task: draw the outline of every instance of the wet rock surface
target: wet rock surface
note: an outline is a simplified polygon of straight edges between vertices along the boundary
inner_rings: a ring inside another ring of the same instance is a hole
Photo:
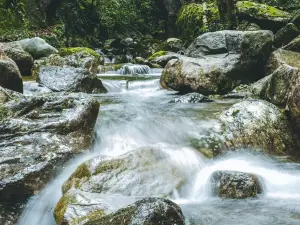
[[[0,85],[1,87],[16,91],[22,93],[23,91],[23,87],[22,78],[19,70],[18,67],[15,62],[11,59],[5,56],[4,56],[0,58]]]
[[[279,154],[283,155],[286,154],[298,154],[298,149],[297,143],[295,140],[294,132],[288,118],[283,111],[267,101],[261,100],[248,99],[244,101],[237,103],[227,110],[221,113],[219,117],[222,127],[222,135],[225,141],[226,148],[233,148],[237,149],[246,147],[250,147],[254,149],[268,153]]]
[[[190,93],[176,98],[170,101],[170,103],[197,103],[210,102],[214,101],[209,98],[201,94],[197,93]]]
[[[41,189],[54,174],[54,173],[63,163],[74,155],[82,152],[90,147],[92,139],[92,133],[99,109],[99,103],[94,99],[84,94],[56,95],[47,95],[36,97],[27,97],[17,93],[4,89],[0,89],[1,102],[0,111],[0,118],[1,122],[0,129],[0,166],[2,172],[0,176],[0,200],[13,202],[25,199]]]
[[[231,171],[219,171],[214,173],[212,179],[214,191],[216,195],[222,198],[242,199],[243,198],[255,197],[262,192],[262,187],[257,176],[251,174],[239,172]]]
[[[37,81],[41,84],[55,92],[60,92],[64,91],[73,92],[99,93],[107,92],[100,79],[98,79],[96,75],[89,72],[84,69],[71,67],[44,66],[39,69]]]
[[[221,31],[219,32],[207,33],[198,37],[185,52],[190,57],[182,57],[179,59],[173,59],[169,61],[164,70],[161,79],[161,83],[162,87],[171,89],[182,92],[197,92],[205,95],[214,94],[224,94],[230,91],[242,83],[248,83],[257,80],[263,76],[263,70],[264,64],[271,52],[271,47],[273,39],[272,33],[268,31],[249,31],[245,32],[239,31]]]

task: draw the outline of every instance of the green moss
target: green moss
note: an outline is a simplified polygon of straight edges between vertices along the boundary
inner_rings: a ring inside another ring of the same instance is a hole
[[[77,168],[77,169],[71,176],[63,185],[62,190],[63,193],[65,193],[69,190],[70,190],[73,185],[77,188],[78,188],[83,178],[87,178],[91,177],[91,173],[89,169],[87,164],[85,163],[84,163]]]
[[[104,210],[99,209],[99,210],[94,211],[90,213],[86,216],[85,216],[78,218],[74,219],[70,224],[71,225],[75,225],[80,224],[84,221],[86,220],[89,221],[93,221],[101,218],[106,215],[104,211]]]
[[[120,159],[115,159],[113,160],[105,161],[101,163],[100,164],[96,169],[95,172],[95,174],[99,174],[102,173],[116,169],[120,168],[124,164],[124,160]]]
[[[148,58],[148,61],[151,61],[158,57],[166,55],[168,52],[166,51],[161,51],[157,52],[152,55]]]
[[[5,107],[0,105],[0,121],[1,121],[6,118],[7,118],[7,117],[9,114],[9,109],[8,111],[6,107],[5,109]]]
[[[60,49],[59,53],[61,57],[71,55],[78,53],[84,53],[88,55],[91,55],[97,58],[101,56],[93,50],[89,48],[81,47],[75,47],[73,48],[64,48]]]
[[[256,3],[248,1],[239,1],[236,6],[239,12],[245,12],[247,11],[253,14],[264,17],[288,17],[291,15],[288,13],[283,11],[268,5]]]
[[[56,222],[60,225],[63,224],[64,220],[64,216],[67,209],[68,205],[76,202],[76,199],[72,196],[68,195],[64,195],[59,201],[56,206],[54,210],[54,214]]]

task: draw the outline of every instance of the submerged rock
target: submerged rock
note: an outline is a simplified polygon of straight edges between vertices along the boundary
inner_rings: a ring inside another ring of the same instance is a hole
[[[262,192],[262,187],[257,176],[251,174],[239,172],[231,171],[219,171],[214,173],[212,178],[213,180],[213,187],[216,195],[222,198],[227,198],[240,199],[244,198],[255,197]]]
[[[262,29],[266,29],[274,31],[278,30],[284,26],[292,19],[292,15],[289,13],[267,5],[263,4],[256,3],[249,1],[238,1],[236,5],[237,15],[240,21],[241,20],[245,20],[258,24]]]
[[[23,77],[24,76],[30,76],[31,74],[31,70],[33,66],[34,63],[33,58],[30,54],[22,49],[21,45],[17,42],[12,42],[8,43],[4,43],[4,53],[16,63]]]
[[[197,93],[190,93],[185,95],[184,95],[174,99],[169,102],[170,103],[197,103],[208,102],[212,102],[213,100],[201,94]]]
[[[296,154],[298,148],[295,140],[294,139],[292,127],[287,116],[278,108],[274,105],[264,100],[255,100],[249,99],[236,104],[227,110],[221,113],[219,117],[221,124],[223,137],[225,141],[226,148],[233,148],[237,149],[246,147],[250,147],[264,152],[284,155],[285,154]]]
[[[21,75],[17,65],[16,64],[13,60],[5,56],[2,56],[0,59],[0,86],[8,89],[22,93],[23,91],[23,84]]]
[[[0,106],[0,157],[1,172],[0,177],[0,201],[10,201],[8,202],[20,201],[32,195],[43,188],[46,183],[51,179],[57,169],[67,160],[76,154],[80,153],[89,148],[91,144],[93,129],[97,118],[99,107],[99,103],[94,99],[85,94],[57,95],[50,94],[36,97],[27,97],[9,90],[0,88],[0,93],[2,104]]]
[[[52,54],[58,53],[57,49],[50,45],[44,40],[38,37],[34,37],[34,38],[20,40],[20,41],[17,42],[22,46],[23,50],[29,53],[33,58],[38,59],[43,57],[47,57]]]
[[[170,88],[182,92],[197,92],[205,95],[216,94],[223,94],[227,93],[242,83],[248,83],[257,80],[262,77],[264,73],[263,68],[266,61],[270,53],[273,40],[273,36],[271,32],[267,31],[218,31],[220,32],[207,33],[198,37],[185,52],[189,57],[182,56],[178,59],[173,59],[169,61],[164,70],[161,79],[161,85],[165,88]]]
[[[98,79],[96,75],[91,73],[84,69],[71,67],[44,66],[45,67],[40,67],[38,74],[37,81],[41,84],[55,92],[60,92],[64,91],[73,92],[100,93],[107,92],[100,79]]]

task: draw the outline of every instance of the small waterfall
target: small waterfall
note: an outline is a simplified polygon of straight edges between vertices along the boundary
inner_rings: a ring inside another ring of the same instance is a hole
[[[119,74],[125,75],[129,75],[144,74],[150,74],[151,72],[151,68],[149,66],[145,65],[125,64],[127,65],[125,65],[119,70],[118,71]]]

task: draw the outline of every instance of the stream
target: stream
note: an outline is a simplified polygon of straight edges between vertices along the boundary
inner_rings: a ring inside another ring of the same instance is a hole
[[[209,103],[187,104],[172,104],[168,102],[176,97],[175,92],[161,89],[159,82],[160,71],[156,70],[152,74],[143,76],[136,79],[116,74],[99,74],[109,93],[95,96],[101,103],[100,111],[95,129],[95,139],[91,151],[73,159],[65,166],[57,177],[53,180],[37,195],[30,199],[18,223],[20,225],[55,225],[53,210],[61,195],[61,186],[81,163],[96,156],[103,155],[115,157],[138,148],[150,146],[155,146],[161,148],[177,166],[186,171],[188,178],[180,193],[176,193],[170,197],[173,201],[179,204],[184,213],[187,225],[296,225],[300,224],[300,164],[280,158],[272,158],[255,153],[250,149],[245,149],[241,152],[229,153],[210,160],[197,151],[192,144],[191,139],[199,139],[212,130],[218,130],[220,125],[214,118],[214,114],[220,112],[236,102],[236,100],[219,100]],[[258,175],[263,185],[263,192],[258,198],[241,200],[226,200],[214,197],[210,178],[213,173],[220,170],[240,171]]]

